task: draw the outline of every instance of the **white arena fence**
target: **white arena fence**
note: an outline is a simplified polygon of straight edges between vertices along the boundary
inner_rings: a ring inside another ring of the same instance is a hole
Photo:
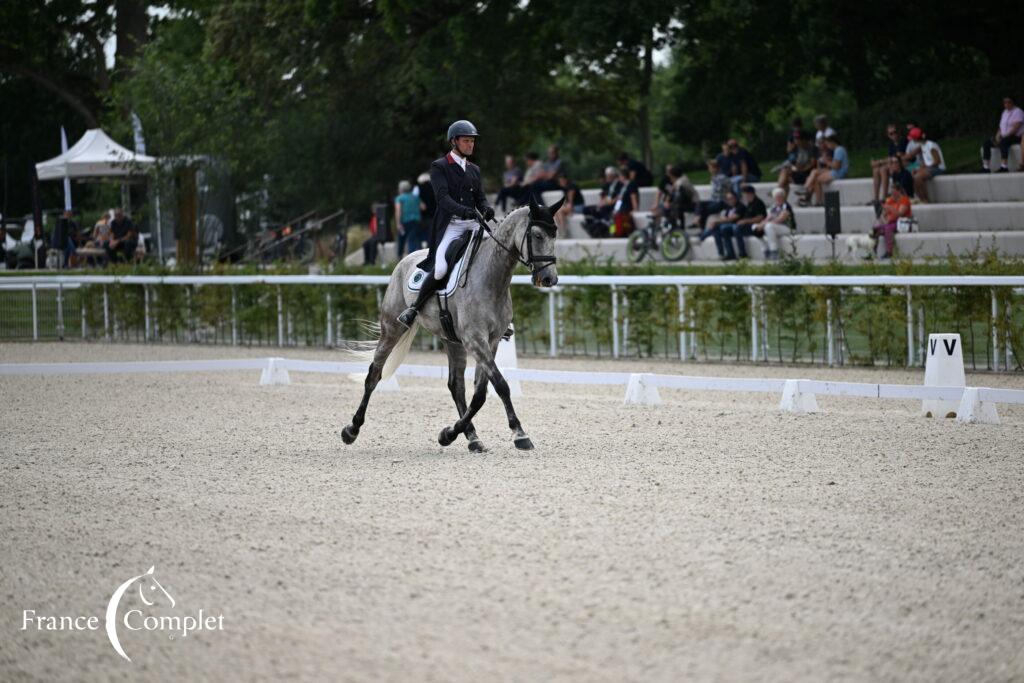
[[[956,416],[959,421],[998,423],[995,404],[1024,404],[1024,391],[981,387],[932,386],[824,381],[819,380],[688,376],[650,373],[586,372],[513,368],[502,368],[502,373],[519,395],[522,382],[587,385],[625,386],[624,404],[655,405],[662,401],[658,389],[700,392],[776,393],[781,395],[779,407],[785,412],[798,413],[817,412],[816,395],[901,400],[944,401],[957,403]],[[0,364],[0,376],[36,376],[49,375],[194,372],[260,370],[260,385],[290,384],[290,372],[343,374],[360,381],[365,377],[367,363],[320,361],[270,357],[264,358],[164,361],[41,363],[18,363]],[[401,365],[392,378],[378,385],[380,391],[400,391],[398,377],[432,378],[446,382],[449,368],[441,365]],[[466,368],[466,379],[472,379],[476,368]]]
[[[599,330],[589,329],[597,354],[613,357],[656,355],[652,343],[643,349],[639,337],[658,338],[657,355],[684,360],[712,359],[805,361],[840,365],[859,362],[857,350],[865,341],[843,316],[854,302],[883,294],[892,303],[886,335],[889,365],[923,366],[928,333],[954,331],[963,333],[968,367],[1001,370],[1019,369],[1024,352],[1019,297],[1024,288],[1024,276],[658,275],[561,275],[558,287],[547,290],[534,289],[527,275],[514,276],[516,304],[516,340],[520,353],[579,355],[595,355],[586,335],[576,330],[584,306],[603,311]],[[173,341],[276,346],[315,345],[334,347],[349,339],[365,338],[358,322],[377,319],[377,307],[389,279],[387,275],[70,275],[0,277],[0,339],[62,339],[76,337],[117,341]],[[803,341],[782,336],[783,322],[770,319],[766,294],[794,287],[818,289],[826,298],[820,317]],[[699,288],[719,288],[737,293],[734,306],[714,314],[731,316],[734,331],[718,333],[719,347],[708,341],[695,313]],[[971,294],[976,309],[963,329],[941,329],[926,313],[923,292],[941,291],[951,308]],[[201,290],[223,292],[223,305],[214,322],[205,317]],[[655,326],[642,294],[654,289],[660,295]],[[574,293],[586,287],[585,305],[567,305],[567,292]],[[783,358],[783,347],[807,345],[799,357]],[[982,306],[985,318],[976,317],[978,296],[991,300]],[[370,303],[353,311],[353,300]],[[437,344],[421,335],[420,344]],[[638,320],[646,318],[646,333]],[[897,314],[903,321],[892,325]]]

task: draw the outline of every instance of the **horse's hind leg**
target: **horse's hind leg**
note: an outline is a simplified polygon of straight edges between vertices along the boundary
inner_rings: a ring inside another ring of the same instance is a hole
[[[364,393],[361,401],[349,425],[342,429],[342,438],[345,444],[350,444],[355,441],[365,420],[365,415],[370,397],[380,380],[384,364],[388,356],[405,331],[389,325],[382,328],[381,335],[374,353],[374,357],[369,367],[366,379],[364,383]]]
[[[466,351],[462,345],[447,343],[445,345],[449,362],[448,387],[451,393],[460,417],[466,414],[467,408],[465,397],[465,383]],[[466,425],[465,433],[469,443],[468,447],[471,452],[486,452],[483,442],[479,438],[471,422]]]
[[[483,405],[487,396],[487,374],[483,367],[478,364],[476,370],[474,382],[474,392],[467,411],[463,412],[460,418],[455,422],[451,428],[443,428],[438,438],[439,443],[443,446],[448,446],[462,433],[467,430],[467,425],[471,425],[471,420]]]

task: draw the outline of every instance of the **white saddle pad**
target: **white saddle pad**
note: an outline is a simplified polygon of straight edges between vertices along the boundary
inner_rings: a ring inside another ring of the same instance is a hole
[[[471,243],[451,269],[444,291],[438,292],[446,298],[454,292],[457,286],[461,272],[471,250]],[[407,288],[411,291],[420,291],[422,283],[426,277],[427,272],[417,267],[410,276],[407,282]]]

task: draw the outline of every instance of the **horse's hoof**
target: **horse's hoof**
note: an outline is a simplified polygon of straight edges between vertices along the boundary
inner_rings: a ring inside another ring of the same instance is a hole
[[[451,429],[446,427],[441,430],[438,439],[439,444],[443,446],[447,446],[451,444],[455,439],[457,435],[453,433]]]
[[[477,453],[482,453],[487,452],[487,448],[484,445],[480,439],[469,442],[468,447],[469,451]]]
[[[351,425],[348,425],[342,429],[342,439],[345,444],[352,444],[356,440],[358,433]]]
[[[514,444],[517,449],[524,450],[532,450],[534,446],[530,438],[525,436],[514,439]]]

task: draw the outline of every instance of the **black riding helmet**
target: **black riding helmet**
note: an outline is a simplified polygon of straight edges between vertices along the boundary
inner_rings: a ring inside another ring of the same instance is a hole
[[[448,129],[447,135],[447,139],[450,143],[454,138],[462,136],[479,137],[479,133],[473,123],[467,120],[458,120],[451,124]]]

